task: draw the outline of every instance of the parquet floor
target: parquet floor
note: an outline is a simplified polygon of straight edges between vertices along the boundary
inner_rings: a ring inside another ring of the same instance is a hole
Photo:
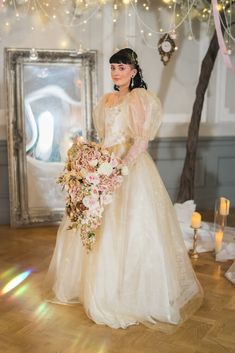
[[[85,314],[81,305],[73,306],[62,306],[43,302],[41,296],[41,287],[52,253],[55,241],[56,231],[55,227],[23,229],[11,229],[7,226],[0,226],[0,283],[2,289],[12,278],[31,268],[33,272],[16,288],[5,294],[1,292],[0,301],[0,353],[139,353],[235,353],[235,288],[223,275],[232,262],[216,263],[212,253],[201,254],[199,259],[194,261],[193,265],[205,292],[205,297],[203,305],[195,315],[185,323],[173,334],[169,335],[152,330],[142,325],[132,326],[125,330],[120,329],[116,330],[94,324]]]

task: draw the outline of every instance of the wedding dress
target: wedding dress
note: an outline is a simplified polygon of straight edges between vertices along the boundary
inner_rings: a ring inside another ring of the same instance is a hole
[[[94,112],[94,123],[102,144],[113,151],[122,158],[129,167],[129,172],[120,188],[116,191],[112,203],[106,206],[102,224],[96,232],[97,241],[93,250],[88,254],[82,245],[78,230],[68,230],[69,220],[65,215],[58,231],[56,245],[46,281],[46,297],[52,301],[66,304],[79,302],[83,304],[87,314],[96,324],[105,324],[113,328],[124,328],[134,324],[142,323],[159,327],[164,323],[177,325],[199,308],[202,296],[202,290],[191,265],[173,206],[155,165],[147,150],[148,141],[154,139],[161,122],[161,106],[159,100],[150,92],[142,88],[137,88],[128,93],[120,104],[113,106],[107,106],[107,94],[101,99]]]

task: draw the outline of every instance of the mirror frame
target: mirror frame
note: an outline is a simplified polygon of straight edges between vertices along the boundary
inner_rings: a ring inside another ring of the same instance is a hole
[[[5,48],[4,53],[5,64],[4,69],[6,88],[7,114],[7,132],[8,160],[9,182],[10,214],[10,223],[12,227],[36,226],[58,224],[62,217],[65,209],[47,209],[46,213],[30,214],[28,204],[27,176],[26,155],[25,148],[26,144],[25,131],[25,117],[23,99],[23,74],[24,64],[49,64],[70,64],[81,65],[84,83],[84,87],[82,99],[83,114],[85,114],[86,128],[85,134],[88,139],[95,139],[95,134],[92,119],[92,111],[94,106],[97,102],[97,52],[93,50],[81,53],[74,50],[58,50],[36,49],[37,56],[33,60],[30,54],[32,49]]]

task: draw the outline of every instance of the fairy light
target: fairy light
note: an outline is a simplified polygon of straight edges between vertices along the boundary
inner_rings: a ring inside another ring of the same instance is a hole
[[[60,43],[60,47],[65,48],[69,47],[68,46],[68,42],[66,40],[62,40]]]
[[[61,21],[64,26],[71,27],[81,26],[81,32],[86,32],[87,23],[93,18],[102,18],[101,8],[107,4],[112,4],[113,12],[112,21],[115,25],[120,15],[118,11],[127,5],[127,9],[132,5],[133,13],[127,11],[127,16],[136,18],[139,29],[139,33],[146,39],[157,35],[157,36],[168,33],[175,39],[177,35],[172,33],[175,31],[188,19],[190,28],[186,37],[189,40],[195,39],[192,30],[190,13],[196,8],[197,12],[196,16],[202,21],[207,21],[209,26],[211,22],[211,10],[206,3],[203,7],[198,6],[198,0],[162,0],[157,7],[157,11],[168,11],[171,16],[170,24],[168,29],[162,22],[162,28],[156,30],[147,24],[149,23],[143,20],[138,12],[141,8],[146,11],[150,11],[150,7],[153,2],[146,0],[141,1],[135,0],[100,0],[96,1],[92,0],[75,0],[73,11],[69,5],[72,3],[72,0],[60,0],[57,7],[54,2],[47,0],[22,0],[19,2],[16,0],[10,1],[2,0],[0,6],[7,8],[11,6],[15,8],[15,20],[21,20],[26,17],[21,15],[21,10],[27,6],[28,12],[40,12],[40,17],[48,19],[52,21],[57,19],[59,15],[59,11],[64,14],[64,20]],[[234,4],[234,0],[219,0],[217,8],[219,12],[224,10],[225,16],[229,19],[233,11],[229,8],[229,4]],[[234,41],[231,31],[231,26],[229,22],[225,30],[231,40]],[[5,21],[5,28],[11,28],[14,22]],[[34,26],[30,26],[31,30],[35,30]],[[193,13],[192,19],[195,17]],[[19,7],[19,4],[24,5]],[[229,45],[227,49],[230,50]]]

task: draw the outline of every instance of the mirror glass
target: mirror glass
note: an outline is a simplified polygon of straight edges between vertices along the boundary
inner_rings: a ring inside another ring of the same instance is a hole
[[[91,112],[96,99],[95,51],[76,55],[72,52],[51,51],[36,51],[37,56],[32,61],[31,50],[18,50],[6,49],[6,71],[8,99],[9,123],[8,149],[9,161],[11,209],[11,225],[20,226],[27,224],[54,223],[60,220],[63,213],[65,201],[64,195],[56,181],[64,166],[68,149],[71,145],[74,137],[78,135],[91,139],[93,135]]]

